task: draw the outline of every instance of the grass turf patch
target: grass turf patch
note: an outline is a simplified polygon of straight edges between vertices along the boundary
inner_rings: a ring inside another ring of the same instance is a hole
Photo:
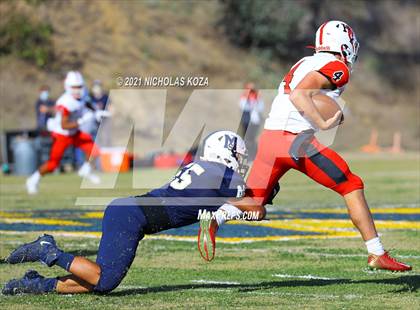
[[[259,308],[375,308],[416,309],[420,303],[420,250],[418,230],[382,230],[382,242],[400,259],[413,265],[414,271],[402,274],[379,271],[373,272],[367,269],[364,244],[361,239],[295,240],[279,242],[260,242],[237,244],[218,244],[216,258],[212,263],[206,263],[199,257],[195,243],[163,240],[145,240],[141,242],[131,269],[117,290],[106,296],[90,294],[80,295],[63,295],[51,294],[35,296],[0,296],[1,309],[40,309],[74,308],[105,309],[146,307],[151,309],[174,308],[236,307]],[[384,208],[407,207],[419,207],[419,175],[410,172],[411,167],[418,165],[416,159],[395,158],[397,159],[356,160],[352,162],[355,171],[363,177],[367,186],[367,196],[372,207]],[[23,211],[74,208],[75,197],[101,195],[105,190],[95,189],[80,190],[80,180],[74,175],[47,176],[43,181],[40,194],[34,197],[28,196],[24,193],[23,178],[11,177],[1,177],[1,211]],[[341,198],[297,173],[289,173],[282,181],[282,191],[275,201],[275,208],[300,209],[344,207]],[[99,239],[95,238],[57,236],[58,244],[67,251],[95,259]],[[45,276],[65,275],[58,267],[48,268],[37,263],[10,266],[1,262],[0,267],[0,285],[15,277],[21,277],[27,269],[35,269]],[[4,258],[15,247],[36,237],[37,233],[1,235],[0,244],[0,257]],[[120,196],[138,194],[139,190],[131,188],[131,175],[120,175],[115,189],[106,190],[106,196]],[[164,183],[174,171],[144,171],[156,181]],[[84,206],[85,210],[102,210],[103,207]]]

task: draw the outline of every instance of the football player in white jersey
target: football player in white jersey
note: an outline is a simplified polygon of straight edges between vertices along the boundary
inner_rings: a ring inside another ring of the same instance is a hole
[[[350,26],[340,21],[328,21],[320,26],[316,33],[315,51],[314,55],[302,58],[290,70],[279,85],[278,94],[274,100],[259,141],[257,155],[247,180],[247,193],[248,205],[244,206],[234,203],[230,206],[225,206],[217,213],[237,216],[242,211],[256,210],[261,212],[261,207],[269,201],[280,178],[290,169],[298,170],[322,185],[333,190],[343,197],[352,221],[359,231],[366,244],[368,253],[368,265],[373,268],[401,271],[411,270],[411,266],[397,261],[384,250],[376,230],[374,222],[364,195],[364,185],[360,177],[352,173],[344,159],[333,150],[321,144],[314,135],[316,131],[329,129],[338,125],[342,119],[342,112],[338,111],[331,119],[323,119],[311,98],[321,92],[335,99],[340,96],[349,80],[358,53],[359,45],[354,32]],[[215,234],[218,227],[213,220],[209,225],[202,223],[199,237],[211,241],[209,245],[215,247]],[[216,216],[217,224],[221,225],[224,221],[222,216]],[[250,197],[256,202],[254,206],[248,204]]]
[[[93,159],[99,155],[99,151],[97,147],[94,143],[90,135],[79,130],[79,127],[85,123],[91,121],[95,116],[98,121],[103,117],[107,115],[105,111],[99,112],[87,112],[83,113],[85,105],[83,97],[84,87],[84,80],[82,75],[76,71],[68,72],[64,82],[65,93],[56,101],[56,113],[54,118],[49,120],[48,125],[48,129],[51,133],[53,140],[49,160],[40,166],[38,170],[31,175],[26,181],[27,190],[29,194],[36,194],[38,191],[38,186],[42,176],[55,170],[58,166],[65,151],[69,146],[73,145],[82,149],[85,153],[87,158]],[[92,169],[89,162],[85,162],[79,170],[79,176],[88,178],[93,183],[100,183],[99,177],[92,173]]]

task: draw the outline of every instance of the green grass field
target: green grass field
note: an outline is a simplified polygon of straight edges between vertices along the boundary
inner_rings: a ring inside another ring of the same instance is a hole
[[[50,294],[39,296],[0,296],[0,309],[54,309],[61,308],[98,309],[123,309],[144,307],[152,309],[173,308],[208,308],[212,307],[265,308],[390,309],[420,309],[420,238],[418,226],[420,191],[420,171],[418,154],[394,157],[381,155],[370,157],[358,155],[349,155],[352,170],[364,178],[367,196],[373,209],[398,213],[404,208],[413,208],[412,212],[404,210],[416,218],[408,228],[381,230],[383,244],[400,259],[413,265],[413,271],[403,274],[369,270],[366,266],[366,251],[361,238],[302,239],[285,241],[264,241],[248,243],[218,243],[216,260],[209,263],[204,262],[199,256],[195,242],[145,239],[141,242],[134,263],[119,288],[107,296],[93,295],[64,295]],[[75,197],[104,196],[123,196],[139,193],[131,188],[132,179],[130,174],[119,175],[117,188],[111,190],[91,189],[80,189],[80,180],[74,175],[54,175],[44,179],[39,196],[31,197],[26,195],[23,185],[24,178],[1,177],[1,210],[0,225],[16,224],[29,225],[24,218],[10,219],[6,215],[14,212],[65,209],[103,210],[103,207],[87,206],[75,206]],[[332,192],[322,188],[298,173],[290,172],[282,180],[282,192],[277,196],[273,210],[344,209],[341,198]],[[70,252],[95,259],[99,238],[58,235],[56,239],[61,247]],[[0,262],[0,285],[14,277],[20,277],[29,268],[35,269],[45,276],[53,276],[66,274],[59,267],[48,268],[39,264],[8,265]],[[13,248],[36,237],[39,232],[23,232],[1,230],[1,258],[5,258]],[[172,175],[173,171],[146,170],[142,172],[146,177],[163,183]]]

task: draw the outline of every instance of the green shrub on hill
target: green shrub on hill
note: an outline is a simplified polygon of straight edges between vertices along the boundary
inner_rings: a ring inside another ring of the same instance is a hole
[[[299,24],[306,12],[305,8],[297,2],[289,1],[274,1],[270,0],[266,1],[246,0],[221,0],[222,6],[222,15],[220,23],[229,39],[237,45],[249,48],[262,48],[270,50],[273,56],[279,56],[285,58],[291,57],[296,49],[302,49],[302,45],[309,42],[299,35]]]
[[[35,64],[39,67],[45,67],[54,54],[51,42],[51,36],[53,32],[52,26],[48,23],[44,22],[32,22],[24,15],[16,14],[0,23],[0,55],[12,54],[29,61]]]

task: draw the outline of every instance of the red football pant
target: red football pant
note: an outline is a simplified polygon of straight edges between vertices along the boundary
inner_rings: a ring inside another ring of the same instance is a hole
[[[95,157],[99,156],[99,149],[94,143],[91,136],[84,132],[78,131],[75,135],[69,136],[63,135],[56,133],[52,133],[53,143],[50,152],[50,157],[46,164],[48,172],[54,171],[59,165],[63,155],[65,151],[68,147],[72,145],[79,148],[83,150],[83,151],[88,159],[91,155]]]
[[[258,202],[264,205],[269,197],[274,187],[281,177],[290,169],[295,169],[305,174],[320,184],[333,190],[342,195],[344,195],[358,189],[363,189],[364,186],[362,180],[351,172],[346,162],[334,151],[324,146],[313,136],[308,142],[317,150],[316,154],[309,156],[304,154],[296,162],[289,154],[290,148],[297,135],[286,131],[276,130],[264,130],[261,135],[259,142],[257,154],[247,181],[247,194],[252,197]]]

